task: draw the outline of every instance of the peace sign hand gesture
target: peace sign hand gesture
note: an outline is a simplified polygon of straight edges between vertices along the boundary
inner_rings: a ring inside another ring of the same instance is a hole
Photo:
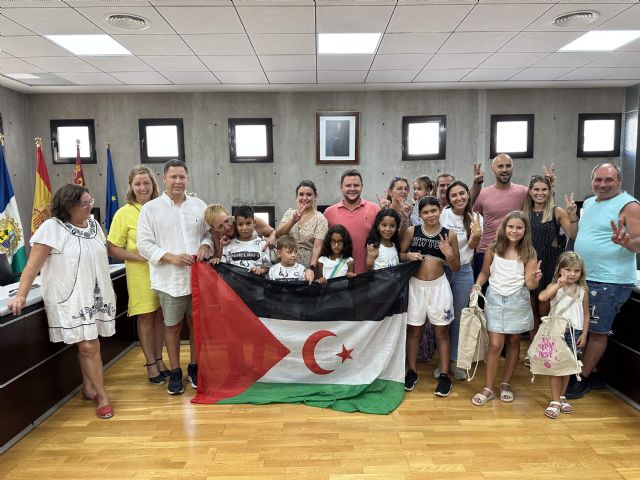
[[[570,220],[573,221],[577,220],[577,207],[574,200],[574,194],[573,192],[569,195],[565,195],[565,208],[570,217]]]
[[[470,226],[471,235],[475,238],[480,238],[483,232],[479,220],[479,214],[476,212],[471,212],[467,214],[471,221]]]
[[[450,259],[454,254],[453,249],[449,241],[448,234],[443,235],[445,236],[441,235],[438,237],[440,238],[439,247],[440,251],[445,255],[446,259]]]
[[[611,238],[612,242],[625,248],[628,248],[631,238],[626,228],[623,223],[623,221],[620,217],[617,224],[612,220],[610,223],[612,228],[613,234]]]
[[[548,178],[550,183],[551,190],[555,190],[556,183],[557,179],[557,177],[555,173],[555,167],[553,163],[551,163],[547,168],[544,164],[543,167],[543,173],[544,177]]]
[[[481,163],[479,162],[474,162],[473,165],[473,181],[475,184],[479,184],[483,183],[484,179],[484,173],[481,169]]]
[[[379,205],[381,209],[390,208],[392,202],[388,200],[388,189],[385,189],[382,197],[378,194],[376,192],[376,197],[379,203]]]
[[[530,279],[533,281],[540,282],[538,281],[542,278],[541,265],[542,261],[538,261],[536,268],[530,275]]]

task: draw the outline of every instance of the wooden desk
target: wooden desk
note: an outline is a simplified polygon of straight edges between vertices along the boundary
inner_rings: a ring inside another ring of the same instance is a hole
[[[10,314],[0,317],[0,454],[54,411],[81,385],[82,379],[75,346],[62,343],[50,343],[47,320],[42,301],[40,301],[28,307],[17,317]],[[124,267],[111,273],[117,299],[116,306],[116,333],[110,338],[100,338],[102,358],[105,365],[131,348],[135,341],[134,322],[126,316],[128,299]]]

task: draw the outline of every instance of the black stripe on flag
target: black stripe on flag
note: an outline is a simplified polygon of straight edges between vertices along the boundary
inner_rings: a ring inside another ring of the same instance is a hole
[[[344,277],[331,279],[323,286],[313,283],[293,281],[282,282],[269,280],[251,273],[244,269],[227,264],[219,264],[214,267],[216,271],[258,317],[288,320],[321,321],[379,321],[390,315],[406,312],[408,300],[408,281],[419,266],[421,262],[412,262],[359,275],[351,279]]]

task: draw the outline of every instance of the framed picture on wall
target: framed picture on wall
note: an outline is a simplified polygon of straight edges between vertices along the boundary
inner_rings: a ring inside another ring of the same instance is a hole
[[[359,112],[318,112],[316,115],[316,164],[359,164]]]

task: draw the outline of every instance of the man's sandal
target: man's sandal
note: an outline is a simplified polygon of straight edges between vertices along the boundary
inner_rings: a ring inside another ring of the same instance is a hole
[[[483,406],[490,400],[494,399],[494,394],[492,390],[486,387],[484,387],[482,391],[474,395],[471,401],[473,405],[478,406]],[[488,391],[488,395],[484,394]]]
[[[544,411],[545,416],[552,419],[557,419],[559,415],[560,411],[561,403],[557,401],[551,401],[548,406]]]
[[[504,382],[500,384],[500,397],[499,395],[500,400],[506,403],[508,403],[513,402],[514,398],[514,394],[512,390],[511,389],[511,384]]]
[[[560,412],[564,414],[571,414],[573,413],[573,409],[572,405],[565,400],[567,400],[565,396],[560,396]]]

